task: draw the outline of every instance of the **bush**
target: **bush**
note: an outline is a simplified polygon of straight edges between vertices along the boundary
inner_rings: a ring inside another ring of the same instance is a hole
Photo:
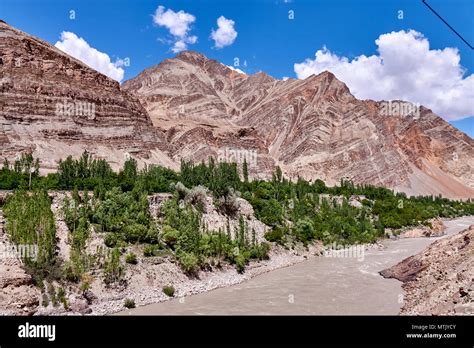
[[[58,288],[56,297],[59,302],[63,304],[64,309],[66,309],[66,311],[69,307],[66,297],[65,290],[61,287],[59,288]]]
[[[124,307],[130,309],[131,309],[136,307],[135,303],[136,302],[132,299],[126,298],[128,299],[125,299],[124,303]]]
[[[197,272],[199,268],[199,261],[197,257],[192,253],[184,252],[182,252],[178,254],[178,260],[181,267],[184,272],[189,275],[195,275]]]
[[[202,210],[206,202],[207,197],[208,193],[208,189],[202,185],[198,185],[188,191],[185,198],[185,202],[197,207]]]
[[[155,256],[156,252],[156,246],[148,244],[144,246],[143,253],[145,257],[150,257]]]
[[[115,233],[107,233],[105,236],[104,241],[105,245],[110,248],[112,248],[116,246],[118,242],[119,238],[118,237]]]
[[[167,296],[172,297],[174,296],[175,290],[173,286],[164,286],[162,290]]]
[[[315,235],[314,226],[312,222],[312,221],[307,218],[299,220],[298,220],[294,228],[293,229],[294,234],[303,242],[305,243],[313,239]]]
[[[282,239],[285,233],[285,229],[279,226],[278,226],[269,231],[264,234],[265,239],[271,242],[281,243],[282,241]]]
[[[127,254],[125,259],[126,263],[132,264],[136,264],[138,263],[136,254],[135,254],[132,252],[131,252]]]
[[[173,191],[176,191],[178,194],[179,199],[184,199],[189,192],[189,190],[183,183],[179,182],[175,183],[177,184],[171,184],[170,188],[172,192]]]
[[[123,232],[125,237],[125,240],[130,243],[133,243],[142,241],[146,239],[147,237],[148,231],[148,227],[142,224],[137,223],[133,223],[129,225],[128,225],[123,228]]]
[[[260,260],[264,260],[269,259],[269,252],[271,248],[270,244],[265,242],[255,246],[250,250],[251,254],[251,258]]]
[[[170,247],[174,247],[177,241],[179,236],[179,232],[175,229],[168,225],[164,225],[162,231],[162,238],[165,243]]]
[[[62,278],[64,278],[69,281],[75,283],[79,281],[82,275],[82,271],[72,260],[68,260],[70,261],[65,262],[62,269]]]
[[[234,216],[238,213],[239,209],[238,195],[235,192],[232,188],[229,188],[229,190],[227,194],[219,198],[217,202],[217,206],[219,210],[220,211],[224,214],[230,216]]]
[[[244,272],[247,261],[246,257],[242,254],[240,254],[236,256],[234,260],[235,262],[236,268],[239,273],[243,273]]]
[[[120,262],[120,251],[116,248],[111,250],[106,257],[104,264],[104,281],[108,284],[115,282],[120,280],[123,275],[123,268]]]
[[[257,200],[257,204],[256,217],[261,221],[267,225],[272,226],[276,226],[283,223],[283,209],[280,203],[276,199],[272,198],[269,200]]]

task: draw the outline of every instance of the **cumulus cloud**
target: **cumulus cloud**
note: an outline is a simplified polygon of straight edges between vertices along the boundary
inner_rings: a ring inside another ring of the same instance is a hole
[[[326,70],[330,71],[347,84],[353,94],[360,99],[391,100],[399,99],[421,104],[429,108],[447,120],[453,120],[474,115],[474,74],[464,77],[466,71],[460,64],[460,57],[458,49],[448,47],[441,50],[430,49],[428,40],[420,33],[413,30],[401,31],[382,34],[375,42],[377,46],[378,54],[369,56],[361,55],[351,60],[346,57],[336,55],[325,47],[317,51],[314,59],[307,59],[303,62],[294,65],[294,70],[298,78],[302,79],[314,74],[318,74]]]
[[[78,37],[75,33],[65,31],[61,33],[60,41],[56,42],[55,47],[83,62],[92,68],[109,77],[120,82],[124,76],[124,69],[120,68],[123,66],[123,60],[118,60],[117,62],[113,63],[108,55],[92,47],[82,38]]]
[[[234,27],[235,23],[232,19],[227,19],[223,16],[220,16],[217,20],[218,29],[216,30],[212,29],[211,35],[211,39],[215,41],[215,48],[222,48],[229,45],[233,44],[238,34]]]
[[[187,49],[188,44],[196,44],[198,37],[196,36],[190,36],[189,34],[192,25],[197,18],[193,15],[185,12],[181,10],[176,12],[171,9],[164,10],[166,9],[162,6],[158,6],[153,17],[153,21],[156,25],[164,27],[168,29],[173,38],[172,42],[173,44],[171,50],[175,53],[177,53]]]

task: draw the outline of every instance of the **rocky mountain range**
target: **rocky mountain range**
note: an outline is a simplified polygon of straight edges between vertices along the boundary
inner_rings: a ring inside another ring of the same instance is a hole
[[[41,159],[43,170],[54,170],[58,160],[70,154],[78,156],[85,148],[97,157],[106,158],[116,169],[130,155],[142,163],[154,163],[176,168],[182,158],[199,162],[212,156],[222,160],[242,162],[245,157],[253,177],[269,177],[277,165],[290,178],[322,179],[329,185],[336,184],[342,178],[389,187],[410,194],[437,194],[459,198],[474,197],[474,141],[427,108],[400,101],[382,102],[356,99],[345,84],[328,71],[302,80],[292,79],[278,80],[262,72],[248,76],[195,52],[187,51],[147,69],[122,85],[99,73],[47,43],[0,22],[0,157],[15,158],[19,153],[29,151]]]

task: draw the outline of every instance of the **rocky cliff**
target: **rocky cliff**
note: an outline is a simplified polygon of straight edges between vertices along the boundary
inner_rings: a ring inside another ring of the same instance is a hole
[[[45,42],[13,28],[4,22],[0,23],[0,157],[13,159],[22,152],[31,152],[42,161],[43,169],[55,169],[59,159],[71,154],[78,155],[86,149],[97,157],[106,158],[115,167],[121,164],[128,155],[143,159],[145,161],[169,164],[162,152],[166,150],[163,134],[153,127],[147,113],[136,98],[122,91],[119,84]]]

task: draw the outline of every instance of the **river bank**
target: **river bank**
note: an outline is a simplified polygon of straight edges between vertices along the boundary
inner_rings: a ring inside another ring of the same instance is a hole
[[[310,314],[331,315],[398,314],[404,303],[404,292],[399,281],[394,279],[384,279],[379,272],[396,264],[404,259],[421,251],[433,242],[459,232],[474,223],[474,217],[464,217],[446,221],[446,234],[440,237],[426,237],[404,238],[382,241],[383,247],[372,248],[366,251],[363,260],[352,257],[333,258],[327,257],[309,257],[294,265],[264,273],[235,285],[180,298],[120,312],[120,314],[145,315],[154,314]]]
[[[474,224],[470,228],[436,241],[421,252],[406,259],[392,267],[381,272],[384,277],[397,279],[403,283],[402,287],[405,292],[404,304],[400,314],[415,315],[464,315],[474,314]]]

